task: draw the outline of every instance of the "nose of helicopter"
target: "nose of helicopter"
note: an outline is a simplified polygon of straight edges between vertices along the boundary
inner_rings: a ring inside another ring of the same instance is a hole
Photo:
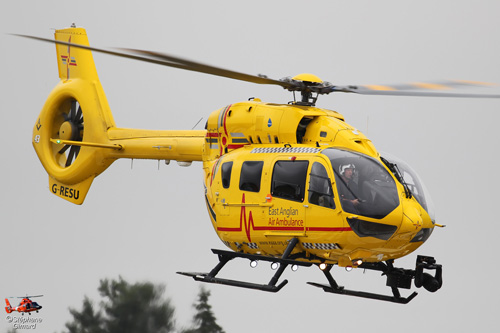
[[[424,240],[421,236],[423,233],[426,234],[431,233],[434,225],[428,214],[422,208],[417,205],[415,201],[411,201],[409,202],[405,202],[403,212],[402,220],[401,225],[397,233],[398,233],[400,239],[408,240],[412,243],[419,241],[424,241],[428,238],[426,236]]]
[[[424,240],[416,239],[425,231],[432,231],[428,228],[423,228],[427,223],[425,218],[417,206],[410,201],[408,201],[403,203],[403,207],[398,217],[394,216],[394,219],[399,219],[399,226],[397,229],[386,242],[384,247],[399,250],[408,249],[407,247],[414,243],[418,241],[426,241]]]
[[[417,232],[422,228],[424,222],[423,219],[422,215],[419,210],[415,207],[411,206],[412,207],[406,207],[403,212],[403,219],[402,228],[404,227],[416,233]]]

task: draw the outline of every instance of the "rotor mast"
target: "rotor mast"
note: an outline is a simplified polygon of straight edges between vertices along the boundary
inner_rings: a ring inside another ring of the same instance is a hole
[[[320,93],[329,93],[324,89],[332,85],[328,82],[323,82],[320,78],[315,75],[308,73],[303,73],[298,75],[297,75],[292,78],[288,77],[281,80],[281,81],[289,83],[288,87],[284,88],[294,93],[294,104],[298,105],[309,106],[314,106]],[[296,102],[295,96],[295,91],[301,91],[301,100]],[[313,98],[313,93],[317,94]]]

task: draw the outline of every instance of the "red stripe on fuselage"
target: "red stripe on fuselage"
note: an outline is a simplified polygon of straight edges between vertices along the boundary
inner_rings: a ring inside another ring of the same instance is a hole
[[[308,227],[307,226],[306,231],[324,231],[329,232],[327,231],[338,232],[347,231],[351,231],[353,230],[349,227]]]
[[[246,216],[245,195],[243,192],[242,199],[242,205],[240,213],[240,223],[239,227],[217,227],[217,231],[238,232],[243,231],[243,225],[244,225],[248,240],[251,242],[251,236],[250,234],[251,230],[260,231],[304,231],[304,227],[287,227],[265,226],[256,226],[255,227],[252,214],[251,210],[249,213],[248,223]],[[312,231],[335,232],[352,231],[351,227],[306,227],[306,231]]]

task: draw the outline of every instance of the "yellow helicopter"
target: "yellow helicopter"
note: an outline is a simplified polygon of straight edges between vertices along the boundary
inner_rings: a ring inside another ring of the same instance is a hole
[[[161,53],[129,49],[110,50],[90,47],[85,29],[73,26],[55,31],[55,40],[31,36],[17,35],[55,44],[60,81],[50,94],[34,126],[32,140],[36,153],[49,176],[50,192],[74,204],[82,204],[94,179],[119,158],[164,160],[167,164],[174,160],[182,166],[189,166],[194,161],[202,162],[206,204],[213,227],[222,242],[232,251],[212,249],[220,261],[209,273],[177,272],[199,281],[274,292],[279,291],[288,281],[278,282],[286,267],[318,266],[327,279],[328,284],[308,283],[327,292],[406,304],[416,296],[416,291],[407,297],[402,297],[398,288],[411,289],[411,283],[435,293],[442,285],[442,266],[431,256],[417,256],[415,269],[395,268],[394,261],[418,249],[430,236],[436,226],[431,199],[421,179],[407,164],[394,157],[379,153],[370,140],[358,130],[347,123],[339,112],[314,107],[319,95],[337,92],[382,95],[500,98],[493,94],[460,94],[439,90],[486,84],[480,82],[454,81],[387,86],[335,86],[311,74],[303,74],[279,80],[232,71]],[[259,84],[276,85],[293,92],[294,100],[286,104],[266,103],[257,98],[225,106],[211,113],[204,130],[184,130],[180,131],[128,129],[116,127],[94,64],[92,51]],[[357,268],[379,271],[386,275],[392,296],[347,289],[338,285],[330,272],[334,265],[348,269]],[[217,277],[220,271],[233,258],[249,259],[253,267],[257,261],[268,261],[276,271],[267,285]],[[300,99],[295,99],[296,92],[300,94]]]

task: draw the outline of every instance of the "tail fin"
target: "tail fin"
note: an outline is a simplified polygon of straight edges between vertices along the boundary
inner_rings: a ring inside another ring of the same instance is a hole
[[[66,45],[56,44],[56,49],[59,73],[60,80],[67,80],[75,78],[80,78],[86,80],[93,81],[98,80],[97,72],[94,63],[91,51]],[[89,44],[85,29],[81,28],[68,28],[55,31],[55,40],[75,44],[89,46]]]
[[[91,51],[76,45],[90,46],[85,29],[73,27],[55,31],[56,46],[60,82],[49,95],[33,129],[33,146],[49,177],[50,190],[56,195],[75,204],[82,204],[95,177],[101,173],[118,158],[128,158],[176,160],[185,162],[202,160],[206,131],[153,131],[116,128],[108,103],[98,77]]]
[[[7,306],[6,305],[5,309],[7,313],[11,313],[13,310],[10,304],[10,303],[6,297],[5,301]]]

